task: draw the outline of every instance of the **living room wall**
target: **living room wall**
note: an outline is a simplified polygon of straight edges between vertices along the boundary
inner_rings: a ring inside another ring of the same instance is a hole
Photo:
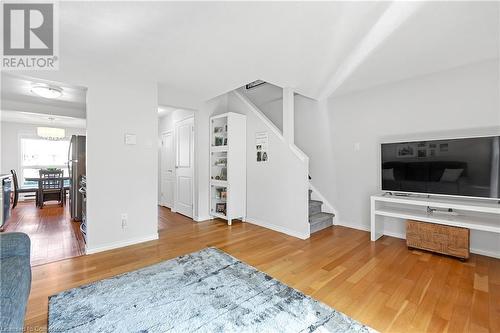
[[[498,60],[487,61],[447,71],[377,87],[367,90],[342,96],[330,98],[328,102],[333,149],[332,161],[335,165],[335,178],[328,186],[335,189],[335,197],[329,198],[339,212],[339,224],[365,230],[369,229],[370,213],[370,196],[379,192],[380,165],[379,144],[383,141],[434,139],[476,135],[500,134],[500,122],[499,64]],[[491,234],[472,232],[471,248],[481,248],[485,251],[500,253],[500,237]],[[399,234],[403,231],[400,226],[393,229],[386,225],[392,234]],[[331,176],[319,174],[312,177],[320,182]],[[310,156],[312,162],[317,156]]]

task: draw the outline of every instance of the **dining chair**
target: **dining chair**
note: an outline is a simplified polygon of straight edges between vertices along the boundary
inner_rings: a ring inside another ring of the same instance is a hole
[[[35,196],[36,200],[36,205],[38,205],[38,197],[37,195],[38,191],[38,187],[37,185],[25,186],[19,186],[18,178],[17,175],[16,171],[12,169],[11,172],[13,180],[14,190],[14,195],[12,208],[14,209],[17,206],[19,198],[19,194],[22,193],[33,193],[33,195],[26,195],[29,196]]]
[[[40,179],[38,192],[39,204],[40,208],[44,208],[44,202],[53,200],[57,200],[61,206],[63,206],[64,196],[64,190],[63,171],[59,169],[57,170],[39,170]]]

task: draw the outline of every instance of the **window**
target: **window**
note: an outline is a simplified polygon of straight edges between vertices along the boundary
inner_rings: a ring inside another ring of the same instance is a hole
[[[24,180],[28,177],[39,177],[39,169],[50,168],[58,168],[63,170],[65,176],[68,176],[68,168],[67,164],[68,158],[69,141],[67,140],[56,141],[37,138],[21,138],[21,149],[22,153],[21,158],[21,177],[20,181],[24,186],[29,185],[36,185]]]

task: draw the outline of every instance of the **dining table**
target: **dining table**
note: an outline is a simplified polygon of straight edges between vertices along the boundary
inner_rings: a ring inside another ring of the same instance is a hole
[[[62,177],[58,177],[50,178],[50,180],[56,180],[61,179],[64,183],[63,182],[64,197],[66,197],[66,192],[69,188],[70,185],[69,182],[72,178],[68,176],[64,176]],[[48,179],[49,178],[33,177],[25,177],[25,181],[32,182],[37,182],[39,191],[40,191],[41,186],[41,182]],[[37,196],[36,204],[38,207],[38,193]]]

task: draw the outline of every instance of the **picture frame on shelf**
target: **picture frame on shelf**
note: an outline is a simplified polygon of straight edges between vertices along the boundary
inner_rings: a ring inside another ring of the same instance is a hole
[[[216,213],[218,213],[226,215],[226,203],[216,203]]]
[[[215,146],[222,146],[224,141],[222,137],[215,137],[215,138],[214,142]]]

